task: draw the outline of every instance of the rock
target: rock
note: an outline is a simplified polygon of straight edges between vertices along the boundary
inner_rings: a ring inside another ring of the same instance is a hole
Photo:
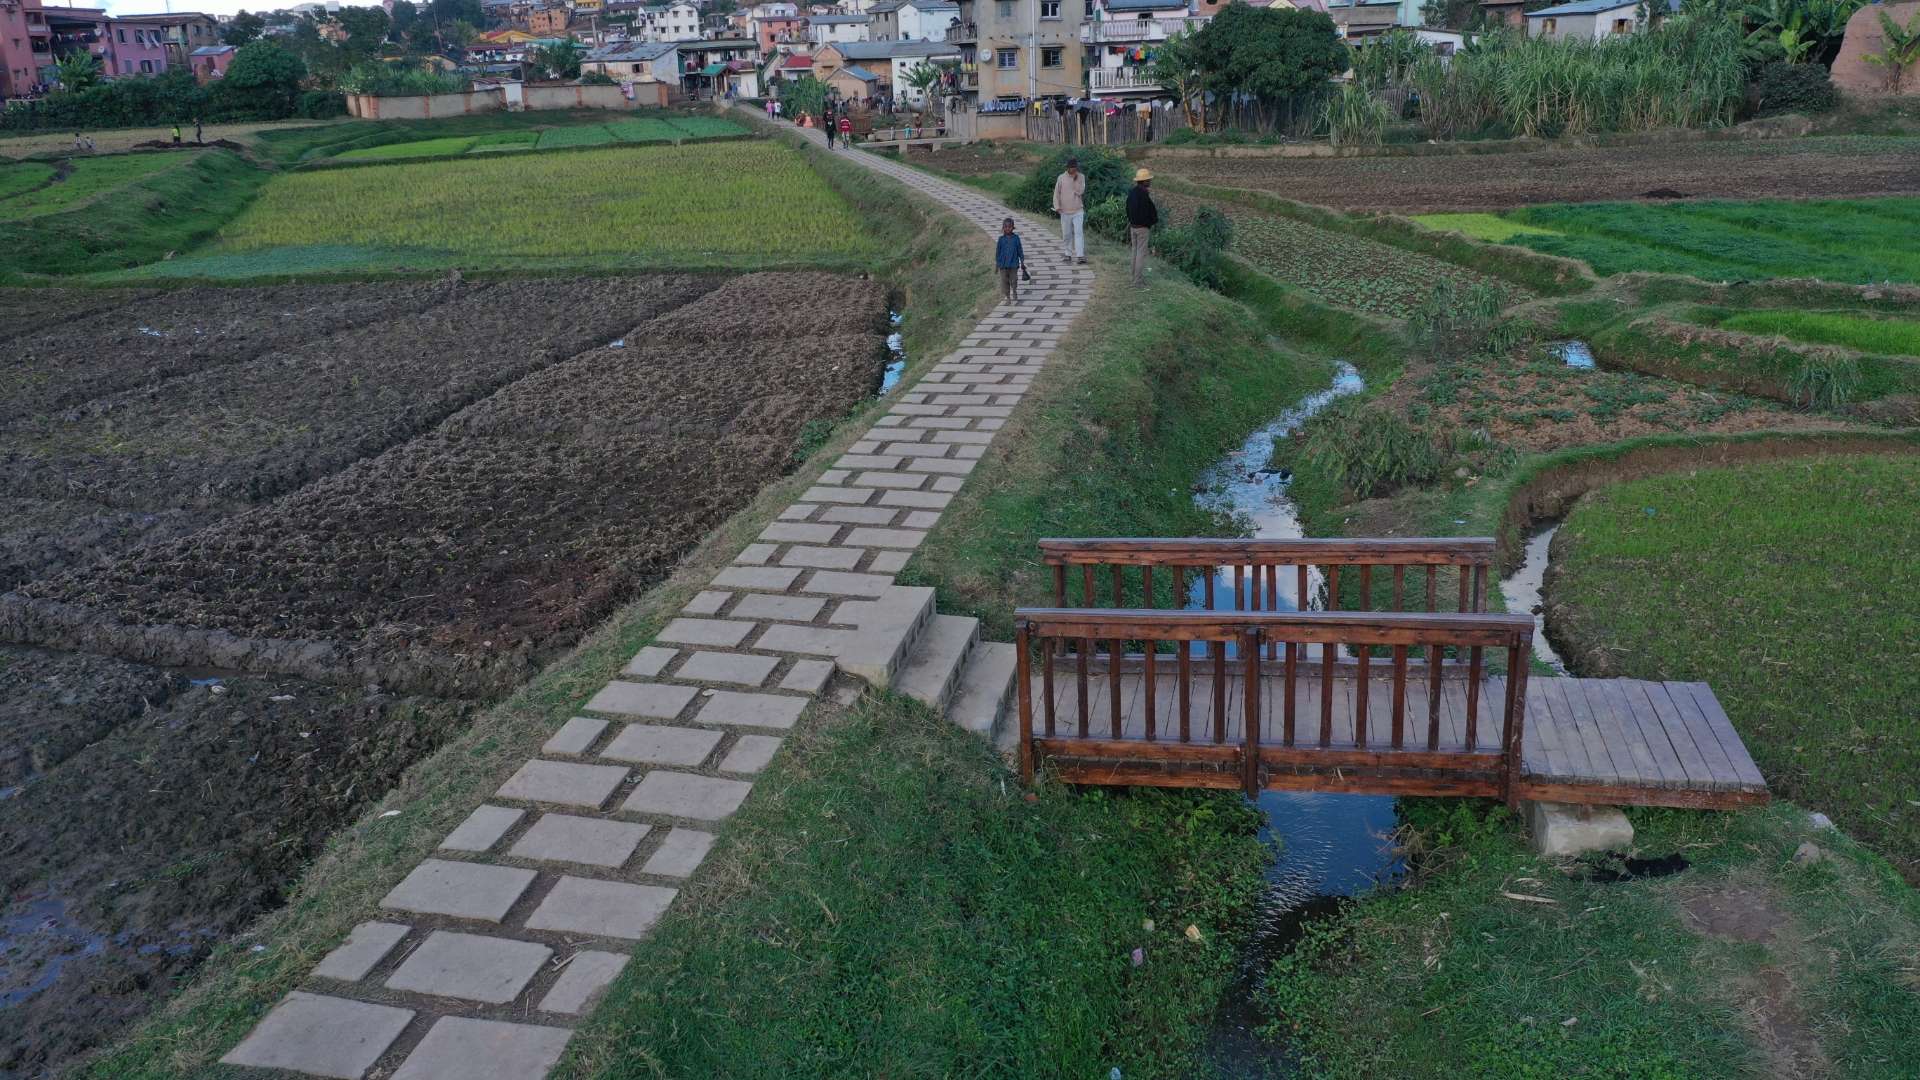
[[[1821,829],[1833,829],[1836,827],[1834,823],[1828,816],[1823,813],[1817,812],[1810,813],[1810,823],[1814,828]]]
[[[1631,844],[1634,834],[1631,824],[1617,807],[1593,805],[1583,819],[1580,807],[1562,803],[1526,801],[1525,811],[1536,849],[1543,855],[1572,855],[1584,852],[1624,847]]]
[[[1793,853],[1791,860],[1798,867],[1805,868],[1822,860],[1823,856],[1821,849],[1811,842],[1802,842]]]

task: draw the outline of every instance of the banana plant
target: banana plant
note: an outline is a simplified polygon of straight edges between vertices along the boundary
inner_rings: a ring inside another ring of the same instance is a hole
[[[1878,17],[1886,50],[1883,54],[1863,54],[1861,59],[1887,69],[1887,90],[1897,94],[1906,69],[1920,59],[1920,13],[1916,13],[1904,29],[1884,12],[1879,12]]]

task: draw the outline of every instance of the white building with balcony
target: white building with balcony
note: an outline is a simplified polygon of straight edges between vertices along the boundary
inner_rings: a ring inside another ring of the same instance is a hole
[[[1206,24],[1220,4],[1203,0],[1193,5],[1173,0],[1090,0],[1088,18],[1079,28],[1090,97],[1160,96],[1163,88],[1146,74],[1153,61],[1154,46],[1176,32],[1197,30]]]

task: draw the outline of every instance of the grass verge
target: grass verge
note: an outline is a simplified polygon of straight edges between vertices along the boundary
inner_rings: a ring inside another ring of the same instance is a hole
[[[211,236],[245,207],[272,174],[230,151],[215,149],[196,154],[189,161],[98,196],[81,208],[0,224],[0,275],[70,275],[114,270],[160,260],[170,252],[187,250]]]
[[[1759,311],[1724,313],[1702,310],[1695,313],[1695,321],[1716,320],[1707,324],[1734,331],[1757,334],[1777,334],[1799,343],[1836,345],[1865,352],[1920,357],[1920,321],[1877,319],[1823,312],[1797,311]]]
[[[1241,925],[1258,893],[1266,852],[1252,834],[1258,815],[1239,798],[1196,792],[1074,790],[1051,784],[1030,801],[985,743],[905,699],[871,696],[856,709],[790,738],[780,768],[758,785],[753,805],[730,823],[724,847],[633,961],[576,1042],[558,1076],[632,1077],[675,1076],[783,1077],[1018,1075],[1048,1077],[1181,1075],[1209,1009],[1235,970]]]
[[[1629,812],[1637,832],[1634,854],[1649,859],[1679,854],[1692,868],[1668,877],[1605,881],[1625,868],[1615,860],[1544,860],[1530,848],[1518,823],[1496,807],[1439,800],[1403,800],[1402,813],[1423,871],[1409,891],[1364,899],[1316,928],[1268,974],[1261,997],[1273,1016],[1264,1034],[1288,1045],[1306,1078],[1393,1076],[1509,1080],[1574,1076],[1626,1080],[1769,1076],[1905,1077],[1920,1071],[1920,1046],[1909,1037],[1920,1015],[1912,970],[1920,956],[1920,903],[1885,861],[1838,832],[1813,828],[1806,813],[1790,805],[1730,813],[1637,809]],[[1789,858],[1803,841],[1821,849],[1821,860],[1803,868]],[[1506,893],[1540,897],[1546,902],[1508,899]]]

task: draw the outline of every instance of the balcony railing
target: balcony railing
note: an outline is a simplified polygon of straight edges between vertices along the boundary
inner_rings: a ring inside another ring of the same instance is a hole
[[[1184,30],[1197,30],[1210,21],[1207,16],[1183,19],[1151,20],[1118,20],[1084,23],[1079,28],[1080,40],[1084,43],[1126,43],[1165,40],[1169,35]]]
[[[1093,91],[1144,91],[1151,92],[1160,90],[1162,86],[1152,79],[1135,74],[1131,69],[1096,69],[1088,72],[1089,80],[1089,89]]]
[[[976,23],[970,22],[964,22],[950,25],[945,31],[945,42],[977,41],[978,37],[978,28]]]

